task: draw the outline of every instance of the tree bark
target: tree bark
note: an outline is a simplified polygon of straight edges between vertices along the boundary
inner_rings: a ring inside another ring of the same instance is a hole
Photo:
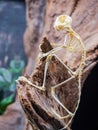
[[[20,101],[16,101],[16,102],[12,104],[9,106],[8,107],[5,113],[1,116],[0,117],[0,130],[24,130],[25,128],[25,120],[24,113],[19,102]]]
[[[27,0],[26,5],[27,3],[27,29],[25,35],[25,47],[26,53],[28,57],[28,65],[27,65],[25,73],[30,74],[31,72],[31,75],[26,77],[30,80],[30,81],[40,86],[42,85],[44,70],[45,62],[46,58],[44,58],[37,62],[33,74],[32,71],[33,67],[36,56],[38,51],[34,52],[39,49],[38,48],[39,43],[41,43],[41,48],[43,52],[46,52],[52,49],[51,42],[56,42],[62,43],[63,39],[63,35],[53,29],[53,25],[54,21],[58,15],[65,14],[67,14],[71,16],[73,20],[72,26],[75,31],[80,35],[83,40],[86,50],[87,55],[86,60],[86,64],[83,71],[82,82],[82,86],[87,77],[98,61],[98,26],[97,28],[98,22],[97,14],[98,10],[98,1],[96,0],[76,0],[72,1],[68,0],[47,0],[45,4],[45,0],[41,0],[40,2],[36,0]],[[58,114],[62,115],[62,116],[66,114],[66,113],[52,97],[50,91],[51,87],[54,83],[57,84],[63,81],[69,77],[69,76],[68,72],[60,62],[54,57],[53,57],[49,66],[46,79],[46,90],[45,92],[39,91],[39,90],[32,87],[25,82],[21,82],[17,84],[18,88],[18,93],[20,101],[29,121],[32,125],[32,129],[49,130],[58,130],[62,128],[66,124],[68,120],[60,120],[56,117],[54,115],[51,110],[52,107]],[[61,102],[72,112],[74,112],[77,104],[78,96],[78,92],[77,85],[78,87],[77,78],[76,78],[65,84],[63,85],[57,89],[56,93],[58,96]],[[78,66],[79,58],[78,56],[74,55],[74,57],[71,55],[69,56],[66,51],[63,56],[63,54],[60,55],[62,56],[64,61],[70,68],[74,68]],[[47,36],[43,38],[42,43],[39,37],[43,37],[44,35]],[[41,8],[44,11],[40,11]],[[36,28],[36,24],[38,23],[37,27]],[[38,18],[41,17],[41,20]],[[35,39],[36,36],[37,42]],[[40,26],[44,24],[44,26]],[[35,53],[36,55],[33,54]]]

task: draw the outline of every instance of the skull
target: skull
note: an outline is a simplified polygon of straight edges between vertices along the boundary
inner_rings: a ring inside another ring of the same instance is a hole
[[[60,30],[64,30],[65,28],[69,28],[70,27],[72,22],[72,18],[70,16],[66,15],[60,15],[60,17],[59,15],[55,21],[54,26],[55,29],[59,31]]]

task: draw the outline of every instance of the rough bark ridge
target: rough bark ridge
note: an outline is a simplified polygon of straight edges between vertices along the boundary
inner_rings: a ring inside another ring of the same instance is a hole
[[[27,22],[27,26],[24,36],[24,45],[26,54],[28,58],[28,64],[25,71],[26,73],[31,74],[31,73],[34,68],[35,59],[37,54],[38,46],[35,45],[38,43],[38,42],[43,30],[42,31],[43,27],[44,20],[45,10],[45,0],[26,0],[26,6]]]
[[[82,38],[86,48],[87,53],[86,64],[84,70],[82,82],[83,85],[83,83],[90,72],[91,70],[98,61],[98,26],[97,28],[98,22],[97,16],[98,8],[98,1],[96,0],[74,0],[76,1],[63,0],[57,1],[59,0],[47,0],[46,4],[46,8],[45,23],[44,28],[41,26],[37,28],[35,28],[37,33],[39,33],[39,30],[43,31],[43,35],[47,35],[49,42],[45,37],[42,42],[40,42],[42,44],[41,49],[42,47],[42,51],[47,51],[51,50],[52,46],[50,45],[50,41],[53,42],[62,42],[63,38],[62,40],[63,35],[60,35],[59,32],[54,31],[53,27],[53,23],[56,17],[61,14],[67,14],[72,16],[73,20],[73,27],[76,32],[79,33]],[[68,78],[69,76],[67,71],[59,61],[54,57],[53,57],[50,65],[49,66],[46,81],[46,92],[43,92],[30,86],[24,82],[20,82],[20,84],[18,84],[18,93],[20,101],[27,116],[29,121],[31,124],[33,129],[48,130],[58,130],[63,127],[67,120],[62,120],[62,121],[55,117],[53,113],[51,111],[51,107],[61,115],[65,115],[66,113],[53,99],[51,96],[50,91],[51,86],[53,85],[61,82]],[[75,109],[77,102],[78,95],[77,92],[77,85],[76,79],[74,79],[58,88],[56,92],[56,93],[61,101],[69,110],[73,112]],[[42,85],[43,74],[45,62],[45,58],[38,61],[33,73],[29,76],[27,78],[32,82],[38,85]],[[34,58],[30,57],[34,54],[36,46],[38,48],[38,44],[31,46],[28,43],[32,43],[32,45],[39,42],[32,42],[30,42],[30,38],[33,39],[35,35],[39,40],[39,35],[37,34],[33,31],[29,31],[27,27],[28,33],[24,36],[28,38],[27,42],[25,42],[25,46],[27,46],[31,49],[29,50],[28,51],[26,47],[27,55],[32,59]],[[70,67],[74,68],[78,63],[78,57],[72,57],[72,55],[68,55],[66,51],[65,55],[62,55],[63,59]],[[33,13],[35,11],[34,8],[30,8],[32,4],[34,7],[34,2],[36,3],[39,1],[35,0],[30,2],[30,0],[27,0],[27,17],[31,20],[28,22],[28,26],[34,24],[30,22],[32,19],[29,15],[30,11]],[[27,73],[33,70],[28,66],[26,66],[28,67]],[[34,15],[40,15],[40,13],[35,12]],[[32,65],[31,61],[29,59],[29,64]],[[38,9],[40,9],[40,4],[38,4]],[[31,55],[30,55],[27,53],[31,53]],[[43,23],[43,20],[40,22]],[[34,50],[34,52],[31,51]],[[38,18],[37,21],[39,20]],[[27,36],[29,35],[30,37]]]
[[[0,130],[24,130],[25,128],[25,120],[24,113],[20,105],[19,101],[16,101],[15,103],[9,106],[8,107],[6,111],[3,115],[4,116],[0,116]]]

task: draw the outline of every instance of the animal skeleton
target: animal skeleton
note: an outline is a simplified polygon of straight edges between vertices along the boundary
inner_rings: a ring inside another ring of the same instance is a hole
[[[46,61],[44,71],[43,83],[42,86],[38,86],[34,84],[25,77],[23,76],[19,77],[18,81],[24,81],[28,83],[30,85],[42,91],[45,91],[46,90],[45,86],[47,70],[50,62],[53,56],[57,58],[59,61],[59,62],[63,64],[63,65],[68,71],[71,77],[60,83],[56,85],[51,87],[51,94],[52,96],[55,100],[68,114],[65,116],[61,117],[57,112],[52,109],[52,111],[58,118],[63,120],[64,119],[69,118],[67,117],[71,117],[71,118],[68,122],[65,127],[60,130],[66,129],[71,122],[74,116],[79,105],[81,93],[81,81],[82,71],[84,67],[85,63],[86,53],[84,45],[79,35],[73,30],[71,26],[72,20],[72,19],[70,16],[66,15],[61,15],[59,16],[58,16],[54,24],[54,28],[59,31],[62,30],[66,29],[67,32],[69,36],[70,40],[67,46],[66,43],[66,38],[65,36],[65,40],[63,44],[54,45],[58,47],[56,47],[49,51],[50,52],[42,53],[42,56],[41,54],[40,59],[44,57],[46,57]],[[62,85],[68,82],[76,77],[77,75],[78,79],[78,92],[79,96],[77,106],[74,112],[75,113],[73,113],[66,108],[60,101],[57,97],[56,93],[55,92],[56,89]],[[81,50],[81,60],[78,68],[75,72],[70,69],[55,53],[56,52],[59,50],[61,50],[63,48],[67,49],[72,52],[73,51],[75,50],[75,47],[73,47],[73,38],[76,38],[79,43]]]

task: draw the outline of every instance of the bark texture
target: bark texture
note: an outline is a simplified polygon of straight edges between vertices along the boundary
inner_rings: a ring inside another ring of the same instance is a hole
[[[44,20],[45,12],[45,0],[26,0],[26,6],[27,22],[27,26],[24,36],[24,44],[25,50],[28,60],[28,64],[25,70],[26,75],[27,74],[31,74],[33,69],[34,69],[34,64],[36,60],[36,56],[38,52],[38,46],[36,45],[39,41],[39,39],[42,33],[43,29]]]
[[[8,107],[5,113],[1,116],[0,117],[0,130],[24,130],[25,128],[25,120],[24,113],[20,105],[19,101],[16,101],[15,103],[9,106]]]
[[[35,52],[37,49],[40,42],[41,44],[41,48],[43,52],[46,52],[52,49],[50,42],[57,42],[61,43],[63,40],[63,35],[53,29],[53,25],[54,21],[58,15],[65,14],[67,14],[71,16],[73,20],[72,26],[75,31],[80,35],[83,40],[87,52],[86,63],[84,70],[82,81],[82,87],[85,80],[93,67],[97,64],[98,60],[98,26],[97,28],[98,22],[98,14],[97,16],[98,8],[98,1],[96,0],[76,0],[72,1],[68,0],[47,0],[45,4],[45,0],[41,0],[40,2],[37,0],[28,0],[26,1],[27,7],[27,29],[25,35],[25,47],[26,53],[28,56],[28,64],[25,73],[30,74],[31,72],[31,75],[26,77],[30,80],[30,81],[38,85],[42,85],[44,68],[46,59],[44,58],[37,62],[33,73],[32,74],[32,69],[34,64],[35,58],[37,53]],[[60,120],[56,117],[54,115],[51,110],[52,107],[57,113],[61,115],[65,115],[66,113],[55,101],[52,97],[50,93],[51,86],[52,86],[59,83],[63,81],[69,77],[69,75],[67,71],[59,61],[54,57],[53,57],[49,66],[46,79],[46,91],[44,92],[38,90],[30,86],[25,82],[21,81],[18,85],[17,83],[18,89],[18,93],[20,101],[29,121],[32,125],[32,129],[36,130],[40,129],[41,130],[58,130],[64,126],[68,120]],[[77,79],[78,78],[76,78],[58,88],[56,92],[56,93],[63,104],[73,113],[77,104],[78,94],[77,85],[78,87]],[[73,68],[77,67],[79,60],[79,56],[74,55],[74,57],[66,52],[60,55],[62,56],[64,61],[69,65],[69,67]],[[44,35],[48,37],[47,38],[45,37],[41,42],[40,37],[44,36]],[[38,27],[35,26],[36,22],[37,24]],[[40,9],[44,9],[41,12]],[[41,17],[41,20],[39,20],[39,17]],[[38,40],[35,40],[35,36],[36,38]],[[40,26],[44,24],[44,26]]]

